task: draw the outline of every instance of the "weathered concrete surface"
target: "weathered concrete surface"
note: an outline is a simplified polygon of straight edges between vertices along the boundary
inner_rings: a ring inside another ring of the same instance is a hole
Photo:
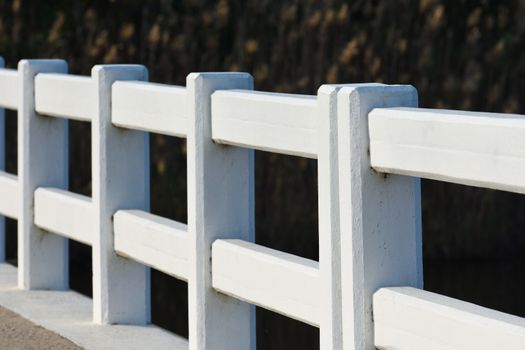
[[[41,327],[25,319],[19,315],[4,308],[0,307],[0,349],[23,350],[35,349],[44,350],[82,350],[82,348],[57,334]]]

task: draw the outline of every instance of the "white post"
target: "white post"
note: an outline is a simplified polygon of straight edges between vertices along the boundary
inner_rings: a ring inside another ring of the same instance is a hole
[[[399,106],[417,106],[417,91],[411,86],[389,86],[378,84],[361,84],[363,85],[342,88],[338,94],[338,123],[340,207],[342,299],[343,321],[343,348],[351,350],[375,350],[373,335],[372,295],[378,288],[386,286],[407,286],[422,287],[420,180],[415,178],[381,174],[371,169],[369,151],[368,114],[373,108]]]
[[[5,170],[5,160],[6,156],[5,151],[6,153],[5,144],[5,109],[0,107],[0,171]],[[0,262],[5,262],[5,249],[6,245],[5,238],[5,217],[0,216]],[[5,68],[5,63],[4,59],[0,55],[0,68]]]
[[[45,117],[38,115],[35,111],[34,80],[36,74],[53,72],[60,73],[67,73],[67,63],[62,60],[21,60],[18,65],[18,72],[20,84],[18,107],[18,178],[21,198],[18,222],[18,284],[21,289],[51,289],[62,290],[68,288],[68,244],[66,239],[54,234],[47,233],[34,225],[34,191],[41,186],[46,186],[67,189],[68,185],[68,154],[67,121],[63,119]]]
[[[214,291],[211,282],[211,245],[216,238],[237,238],[249,241],[254,240],[254,154],[252,150],[215,144],[212,140],[211,129],[211,94],[217,89],[253,89],[253,82],[250,74],[240,73],[192,73],[187,78],[187,113],[189,118],[187,143],[188,155],[188,230],[190,242],[189,251],[189,341],[191,350],[238,350],[255,349],[255,307]]]
[[[96,105],[92,121],[92,167],[94,222],[95,235],[93,245],[93,294],[94,322],[101,324],[147,324],[150,318],[149,301],[149,269],[139,263],[117,256],[114,250],[112,215],[119,209],[149,209],[149,149],[148,134],[144,132],[122,129],[111,124],[111,86],[117,80],[147,80],[147,71],[144,66],[134,65],[102,65],[92,68],[92,76],[96,98]]]
[[[318,91],[319,124],[318,157],[318,198],[319,228],[319,265],[321,290],[320,301],[320,350],[342,350],[342,323],[341,292],[341,274],[339,222],[338,182],[337,135],[337,94],[339,87],[332,85],[322,85]]]

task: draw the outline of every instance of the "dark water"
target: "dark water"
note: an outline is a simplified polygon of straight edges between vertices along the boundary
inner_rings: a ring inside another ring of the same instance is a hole
[[[514,260],[470,261],[426,261],[424,266],[425,280],[425,289],[430,291],[449,296],[500,311],[523,317],[525,317],[525,300],[522,295],[525,288],[525,260],[514,259]]]

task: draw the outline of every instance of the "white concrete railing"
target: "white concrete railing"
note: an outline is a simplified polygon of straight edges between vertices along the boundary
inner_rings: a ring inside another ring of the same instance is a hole
[[[135,65],[94,66],[91,77],[68,76],[66,62],[59,60],[23,60],[16,71],[0,68],[0,107],[18,110],[18,177],[0,171],[0,214],[18,219],[18,284],[20,289],[67,289],[67,237],[93,247],[93,323],[146,325],[149,321],[149,266],[188,282],[189,310],[189,343],[182,343],[182,349],[255,349],[254,304],[320,328],[321,349],[492,349],[501,344],[507,349],[525,349],[525,320],[422,290],[420,177],[525,193],[525,116],[417,109],[417,93],[411,86],[372,84],[323,85],[316,96],[281,94],[252,91],[252,77],[243,73],[191,73],[185,87],[148,83],[146,68]],[[254,244],[254,176],[253,149],[318,159],[319,199],[319,263]],[[148,213],[149,193],[149,151],[146,131],[187,138],[188,172],[188,224],[184,224]],[[67,192],[67,124],[63,117],[92,123],[93,198]],[[0,122],[0,167],[4,164],[3,113]]]

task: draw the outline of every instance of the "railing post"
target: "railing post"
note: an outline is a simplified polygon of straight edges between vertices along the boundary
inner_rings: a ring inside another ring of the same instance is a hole
[[[60,290],[68,288],[68,244],[67,239],[45,232],[34,225],[34,191],[41,186],[47,186],[66,189],[68,185],[68,156],[67,120],[39,116],[35,111],[34,80],[36,74],[53,72],[58,73],[67,73],[67,63],[62,60],[23,60],[18,63],[19,85],[18,116],[18,178],[21,197],[18,224],[18,286],[23,289],[56,289]]]
[[[5,109],[0,107],[0,171],[5,170],[6,149],[5,148]],[[5,235],[5,217],[0,216],[0,262],[5,262],[5,256],[6,252],[5,248],[6,246]],[[0,57],[0,68],[5,68],[5,63],[3,57]]]
[[[397,285],[422,287],[420,180],[415,178],[382,174],[373,170],[370,164],[368,124],[368,113],[374,108],[400,106],[417,106],[417,91],[411,86],[390,86],[379,84],[363,84],[358,86],[344,87],[339,91],[337,104],[338,112],[339,176],[341,248],[343,331],[343,348],[351,350],[375,350],[373,335],[372,295],[380,287]]]
[[[149,149],[148,134],[140,131],[126,130],[114,126],[111,121],[111,86],[117,80],[147,80],[147,71],[144,66],[134,65],[103,65],[92,68],[92,76],[96,97],[95,108],[92,121],[92,178],[93,184],[92,195],[94,215],[93,268],[93,294],[94,322],[101,324],[145,324],[149,322],[150,315],[149,284],[149,269],[139,263],[117,256],[114,250],[112,216],[119,209],[149,209]]]
[[[189,250],[189,341],[191,350],[242,350],[255,348],[255,307],[214,291],[211,282],[211,245],[216,238],[238,238],[249,241],[254,240],[254,154],[252,150],[215,144],[212,140],[211,125],[211,94],[217,89],[253,89],[253,83],[251,75],[243,73],[192,73],[187,78],[187,113],[189,118],[187,146],[188,152],[188,230],[190,243]]]

